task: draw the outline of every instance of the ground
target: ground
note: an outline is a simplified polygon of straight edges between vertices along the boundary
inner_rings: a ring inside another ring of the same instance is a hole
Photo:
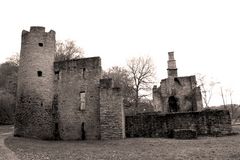
[[[68,160],[119,160],[157,160],[162,159],[166,160],[181,159],[215,159],[219,160],[232,159],[240,159],[240,135],[236,135],[221,137],[200,137],[196,140],[181,140],[161,138],[136,138],[121,140],[95,141],[46,141],[31,139],[14,137],[9,133],[12,133],[13,127],[11,126],[0,126],[0,157],[5,160],[9,159],[14,160],[14,159],[29,160],[47,160],[51,159]],[[240,126],[233,126],[235,132],[240,132]]]

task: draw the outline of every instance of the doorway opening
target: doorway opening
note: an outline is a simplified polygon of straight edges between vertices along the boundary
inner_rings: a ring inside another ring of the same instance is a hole
[[[180,110],[178,102],[178,98],[174,96],[170,96],[168,100],[169,107],[169,111],[172,112],[179,112],[179,108]]]
[[[85,128],[85,124],[84,121],[81,125],[81,140],[86,140],[85,130],[84,126]]]

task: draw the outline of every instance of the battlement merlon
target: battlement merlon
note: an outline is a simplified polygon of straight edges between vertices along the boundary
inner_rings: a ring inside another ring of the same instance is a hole
[[[51,36],[54,36],[55,37],[56,32],[53,30],[48,31],[50,32],[45,32],[45,27],[37,26],[31,26],[30,29],[30,31],[23,30],[22,32],[22,36],[23,38],[26,34],[30,33],[34,33],[38,34],[36,33],[42,34],[46,33]]]
[[[30,32],[45,32],[45,27],[39,26],[31,26],[30,28]]]

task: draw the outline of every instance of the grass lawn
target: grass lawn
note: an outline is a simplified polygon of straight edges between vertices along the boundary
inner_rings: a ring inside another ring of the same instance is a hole
[[[240,135],[233,135],[235,136],[215,137],[199,137],[195,140],[181,140],[161,138],[134,138],[122,140],[96,141],[45,141],[14,137],[8,137],[5,141],[6,146],[16,153],[17,157],[24,160],[41,159],[57,159],[70,160],[74,159],[89,160],[109,160],[129,160],[133,159],[140,160],[149,160],[164,159],[168,160],[179,159],[190,159],[194,160],[199,159],[214,159],[218,160],[235,159],[240,159]],[[240,126],[233,126],[234,132],[240,132]]]

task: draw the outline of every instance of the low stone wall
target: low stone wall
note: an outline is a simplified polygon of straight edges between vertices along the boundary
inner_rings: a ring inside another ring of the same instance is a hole
[[[126,116],[126,136],[129,137],[172,137],[173,131],[175,129],[192,129],[197,131],[197,135],[223,135],[231,133],[232,128],[231,127],[231,120],[229,112],[225,110],[207,110],[203,111],[195,112],[173,113],[164,114],[157,112],[140,114],[133,116]]]

